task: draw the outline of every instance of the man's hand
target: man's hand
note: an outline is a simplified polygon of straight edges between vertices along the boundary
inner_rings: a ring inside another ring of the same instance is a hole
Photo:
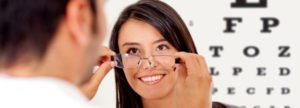
[[[99,59],[101,60],[98,63],[99,67],[98,69],[87,83],[81,86],[80,89],[87,98],[91,100],[95,95],[97,91],[99,86],[106,75],[115,65],[115,63],[111,61],[110,62],[110,57],[115,55],[115,52],[111,51],[110,49],[106,47],[102,47],[101,49]]]
[[[202,56],[195,54],[183,52],[179,52],[174,55],[178,58],[180,58],[180,63],[175,65],[175,72],[177,72],[178,77],[178,81],[176,87],[175,86],[175,91],[176,97],[175,95],[176,107],[179,108],[211,108],[211,98],[212,82],[212,78],[209,73],[206,62],[203,56]]]

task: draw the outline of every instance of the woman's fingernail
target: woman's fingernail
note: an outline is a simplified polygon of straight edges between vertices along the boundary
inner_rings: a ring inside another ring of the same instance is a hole
[[[181,65],[179,64],[177,64],[176,67],[177,69],[181,69]]]
[[[115,67],[116,65],[115,61],[113,61],[110,63],[111,67]]]

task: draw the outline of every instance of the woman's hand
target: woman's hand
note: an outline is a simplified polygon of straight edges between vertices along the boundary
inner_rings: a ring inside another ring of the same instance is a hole
[[[99,59],[100,61],[98,63],[99,67],[97,71],[94,74],[89,81],[80,87],[80,89],[87,98],[91,100],[95,95],[97,91],[99,86],[106,75],[115,65],[113,61],[112,63],[110,60],[110,57],[115,55],[115,52],[111,51],[110,49],[106,47],[102,47],[100,53]]]
[[[175,90],[176,98],[175,96],[176,106],[179,108],[211,108],[211,98],[212,82],[212,78],[209,73],[207,65],[205,60],[204,57],[196,54],[183,52],[179,52],[174,55],[178,58],[180,58],[180,63],[175,65],[175,72],[177,72],[178,77],[178,81]]]

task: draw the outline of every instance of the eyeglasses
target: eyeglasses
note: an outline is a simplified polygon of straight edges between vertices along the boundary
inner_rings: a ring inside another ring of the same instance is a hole
[[[159,55],[149,56],[148,58],[144,58],[140,56],[127,54],[117,54],[116,56],[112,56],[111,59],[111,61],[115,61],[117,63],[116,67],[118,68],[125,69],[135,69],[139,67],[142,64],[143,60],[147,60],[149,66],[154,69],[159,70],[167,70],[172,69],[172,67],[176,64],[174,63],[179,63],[179,59],[176,59],[174,56],[170,55]]]

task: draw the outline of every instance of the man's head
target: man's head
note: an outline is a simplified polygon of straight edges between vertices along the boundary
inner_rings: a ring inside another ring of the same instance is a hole
[[[105,23],[103,9],[104,0],[23,0],[0,0],[0,71],[5,71],[6,74],[17,76],[50,76],[64,79],[76,84],[79,84],[85,81],[92,73],[92,69],[97,61],[97,52],[104,37],[105,33]]]

